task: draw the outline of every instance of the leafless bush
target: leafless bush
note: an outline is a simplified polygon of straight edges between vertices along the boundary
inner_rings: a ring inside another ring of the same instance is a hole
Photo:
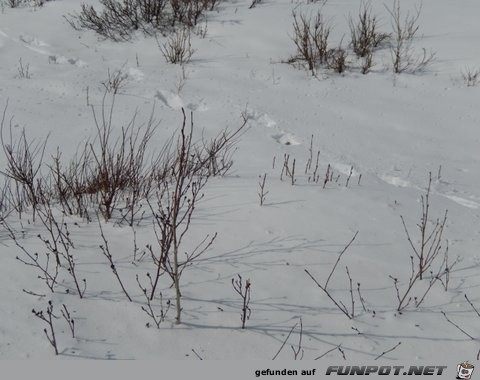
[[[100,111],[92,109],[97,135],[91,140],[87,140],[75,155],[67,164],[63,166],[61,152],[57,152],[50,167],[50,175],[52,180],[55,199],[59,201],[65,213],[69,215],[78,215],[90,221],[92,208],[99,210],[105,220],[111,219],[116,211],[121,215],[120,223],[126,221],[132,226],[141,208],[140,200],[148,196],[154,176],[152,167],[147,164],[147,152],[149,143],[156,127],[152,112],[149,119],[143,125],[137,125],[137,114],[136,112],[127,125],[117,128],[113,119],[115,104],[115,94],[112,94],[111,103],[107,105],[107,93],[105,93]],[[161,164],[152,161],[152,166]],[[114,129],[120,131],[116,136]]]
[[[387,11],[390,13],[393,30],[391,52],[394,73],[408,72],[413,73],[424,70],[431,62],[435,55],[433,52],[427,53],[426,49],[422,49],[423,53],[419,54],[413,47],[413,43],[418,36],[418,32],[420,26],[418,22],[421,14],[421,7],[415,9],[414,13],[408,11],[404,17],[401,11],[399,0],[395,0],[392,8],[387,8]]]
[[[348,54],[346,50],[341,47],[341,45],[337,48],[331,49],[328,51],[327,64],[328,68],[333,70],[337,73],[341,74],[345,72],[347,68],[347,58]]]
[[[168,0],[151,1],[147,0],[100,0],[100,3],[103,8],[99,13],[92,5],[81,4],[81,11],[77,14],[70,15],[67,19],[71,25],[77,29],[87,29],[92,30],[104,37],[116,41],[129,40],[134,31],[141,30],[148,33],[148,26],[160,24],[164,23],[163,18],[163,11]]]
[[[38,189],[41,185],[40,170],[42,165],[46,144],[48,140],[48,136],[42,142],[32,141],[28,141],[24,128],[18,139],[14,140],[12,129],[12,119],[10,120],[9,133],[7,138],[4,132],[6,112],[8,103],[3,113],[0,129],[0,139],[3,151],[7,161],[7,166],[4,175],[14,180],[16,184],[20,186],[21,190],[25,192],[27,200],[33,209],[33,219],[35,219],[35,213],[40,201],[38,194]]]
[[[242,298],[242,310],[241,315],[242,329],[245,329],[246,321],[249,320],[251,314],[251,310],[249,306],[251,294],[251,283],[249,279],[246,280],[245,285],[242,278],[239,274],[237,279],[232,278],[231,282],[234,289]]]
[[[103,10],[98,11],[91,5],[82,4],[81,12],[65,17],[71,26],[77,29],[87,29],[92,30],[104,37],[116,41],[129,40],[134,32],[139,30],[148,35],[154,34],[158,31],[164,31],[171,27],[175,27],[179,24],[184,27],[191,28],[198,24],[206,12],[213,10],[220,0],[99,0]]]
[[[248,119],[242,116],[242,124],[236,129],[231,131],[227,129],[225,129],[216,136],[209,140],[204,138],[194,146],[195,165],[193,169],[195,172],[204,171],[210,176],[223,176],[227,175],[233,165],[233,156],[236,150],[236,146],[240,138],[246,129]]]
[[[338,264],[343,255],[348,249],[354,241],[358,234],[358,230],[353,237],[340,253],[324,285],[320,284],[306,268],[305,271],[307,274],[315,283],[330,299],[341,312],[346,315],[349,319],[353,319],[355,317],[354,300],[353,295],[352,280],[349,273],[348,268],[346,268],[348,277],[350,282],[351,308],[351,310],[348,309],[342,301],[335,299],[328,288],[328,284],[335,271]]]
[[[172,281],[175,289],[176,323],[181,323],[181,278],[184,270],[191,265],[212,246],[218,234],[208,235],[190,251],[181,248],[188,233],[197,204],[203,197],[202,190],[212,176],[217,175],[222,175],[222,170],[229,169],[231,165],[218,167],[219,157],[225,157],[234,147],[246,124],[245,120],[240,127],[232,131],[225,130],[220,133],[208,143],[203,138],[197,145],[193,141],[193,116],[190,120],[190,127],[187,127],[187,118],[183,110],[183,122],[176,141],[172,139],[163,150],[169,153],[164,154],[160,172],[153,172],[155,189],[152,193],[155,199],[147,199],[149,207],[154,217],[154,228],[156,236],[158,251],[151,246],[147,248],[156,267],[155,274],[151,276],[151,286],[150,299],[153,299],[160,277],[164,274],[168,275]],[[182,258],[180,254],[182,249],[186,255]]]
[[[437,219],[432,223],[430,220],[430,196],[432,176],[429,172],[429,180],[427,189],[425,195],[421,197],[421,216],[420,221],[417,225],[419,234],[418,239],[413,240],[404,220],[403,216],[401,216],[402,223],[408,242],[414,254],[410,256],[410,276],[407,284],[403,291],[400,291],[398,278],[390,276],[394,282],[398,303],[397,310],[400,312],[406,308],[412,300],[411,294],[417,286],[418,282],[424,279],[425,275],[429,273],[428,283],[418,296],[414,296],[413,299],[416,307],[419,307],[423,302],[433,286],[438,281],[442,282],[447,291],[448,286],[449,274],[454,266],[458,263],[458,259],[449,264],[448,255],[448,240],[443,240],[443,233],[446,225],[447,217],[447,212],[446,210],[442,219]],[[437,269],[432,269],[434,265]]]
[[[46,230],[46,237],[40,233],[36,236],[41,240],[48,251],[55,257],[57,266],[61,267],[60,257],[62,256],[67,265],[67,270],[74,282],[77,293],[82,299],[86,290],[87,283],[85,278],[81,279],[78,277],[76,269],[76,260],[71,252],[75,248],[72,240],[70,236],[70,232],[67,224],[62,215],[62,220],[58,221],[52,210],[52,206],[49,201],[45,201],[43,207],[38,210],[38,216]]]
[[[145,298],[146,302],[146,306],[141,306],[142,311],[144,311],[152,320],[159,330],[161,324],[165,319],[168,312],[170,308],[171,304],[170,300],[166,300],[166,308],[164,307],[163,300],[163,296],[160,292],[159,299],[159,308],[160,308],[159,312],[154,311],[154,306],[151,299],[146,287],[143,287],[139,280],[138,275],[136,277],[137,283],[143,294]],[[150,327],[150,323],[147,322],[146,327]],[[151,278],[149,274],[146,275],[150,278]]]
[[[5,0],[5,3],[11,8],[16,8],[24,4],[25,2],[25,0]]]
[[[127,125],[122,127],[120,136],[115,139],[112,134],[113,128],[113,114],[115,102],[114,96],[108,109],[104,97],[99,116],[93,107],[92,108],[97,134],[95,141],[89,144],[90,153],[93,158],[90,168],[91,174],[85,192],[99,194],[100,211],[105,220],[110,220],[125,190],[134,190],[132,196],[138,199],[141,190],[143,175],[145,152],[154,131],[153,113],[146,126],[143,130],[135,125],[136,121],[136,113]],[[130,202],[129,206],[132,218],[136,204]],[[83,157],[89,157],[88,152]]]
[[[19,239],[17,236],[16,232],[6,221],[2,221],[3,226],[7,232],[8,236],[21,251],[25,254],[26,258],[24,259],[16,256],[17,260],[28,266],[36,268],[40,273],[38,276],[39,279],[44,280],[48,288],[53,292],[58,283],[57,279],[59,274],[60,266],[56,260],[51,261],[51,252],[47,251],[41,256],[36,252],[32,253],[20,243]]]
[[[176,314],[176,324],[181,323],[181,287],[180,282],[184,269],[189,266],[212,245],[217,235],[216,232],[211,238],[208,234],[191,252],[185,252],[185,258],[180,258],[180,248],[188,232],[197,202],[203,197],[202,190],[209,178],[208,172],[203,172],[196,168],[196,162],[192,162],[194,149],[192,139],[193,119],[188,130],[186,124],[187,118],[183,110],[183,122],[175,148],[173,164],[169,180],[157,184],[156,199],[155,203],[148,201],[151,210],[154,216],[154,227],[160,252],[156,255],[151,249],[152,258],[157,266],[155,276],[152,281],[152,290],[149,299],[153,298],[160,276],[166,272],[171,279],[175,288]]]
[[[121,70],[121,69],[110,72],[110,68],[107,71],[107,78],[102,84],[108,93],[116,94],[125,87],[129,79],[129,75]]]
[[[379,23],[377,16],[372,14],[372,10],[371,3],[369,2],[362,1],[360,7],[357,20],[355,20],[350,16],[348,20],[350,31],[351,43],[354,53],[360,58],[364,58],[372,55],[374,49],[378,47],[389,38],[389,35],[378,31]]]
[[[318,11],[314,18],[305,14],[298,14],[293,11],[293,22],[294,34],[292,38],[297,50],[297,54],[290,59],[292,63],[300,61],[306,64],[310,72],[314,75],[319,64],[326,63],[329,49],[329,39],[331,27],[328,21],[326,21],[321,11]]]
[[[361,57],[361,71],[364,75],[369,73],[374,65],[373,60],[373,51],[369,51],[362,59]]]
[[[213,10],[214,8],[219,2],[218,0],[170,0],[170,4],[172,9],[172,25],[174,26],[176,22],[184,25],[189,28],[196,26],[203,17],[205,12],[209,10]]]
[[[17,78],[26,79],[31,79],[30,65],[27,63],[25,64],[23,63],[21,57],[19,60],[19,64],[17,68],[18,73]]]
[[[58,318],[53,313],[53,305],[52,301],[48,301],[48,305],[46,309],[46,316],[43,311],[44,310],[37,311],[34,309],[32,309],[32,313],[38,318],[45,322],[49,326],[50,335],[46,328],[43,330],[49,342],[54,349],[56,355],[58,355],[58,350],[53,321],[53,318]]]
[[[465,83],[468,87],[473,87],[477,85],[479,80],[480,80],[480,69],[476,68],[472,68],[467,66],[462,71],[462,77]]]
[[[83,147],[70,161],[66,167],[62,167],[61,154],[57,149],[57,153],[53,158],[53,162],[50,167],[53,184],[56,196],[62,207],[63,212],[68,215],[77,215],[91,222],[89,211],[89,204],[94,200],[90,198],[94,196],[86,190],[90,188],[91,178],[90,179],[91,170],[90,172],[91,159],[90,148],[87,142]]]
[[[180,28],[175,31],[173,35],[167,37],[166,42],[162,44],[157,40],[158,45],[166,61],[169,63],[182,65],[190,62],[192,56],[194,51],[191,45],[191,33],[190,29],[186,28]]]

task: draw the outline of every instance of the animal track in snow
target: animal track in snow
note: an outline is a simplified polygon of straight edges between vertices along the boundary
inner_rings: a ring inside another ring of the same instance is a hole
[[[301,141],[294,135],[290,133],[286,132],[280,132],[282,133],[272,135],[272,138],[276,140],[279,143],[283,145],[300,145]]]
[[[67,57],[60,55],[50,55],[48,58],[49,63],[52,64],[66,64],[68,63],[75,66],[79,67],[83,67],[87,66],[87,63],[79,59],[75,59],[73,58],[68,59]]]
[[[265,113],[260,113],[256,111],[252,110],[246,112],[246,116],[248,121],[254,125],[270,128],[276,127],[277,124],[275,120],[269,115]]]
[[[206,101],[203,99],[201,99],[198,103],[192,102],[187,105],[187,108],[191,110],[192,111],[200,112],[204,112],[208,110],[209,108]]]
[[[179,110],[184,107],[183,101],[182,100],[178,94],[175,94],[171,92],[162,90],[158,90],[155,95],[155,97],[162,101],[165,105],[175,110]]]
[[[474,198],[471,196],[466,195],[468,198],[462,197],[456,195],[457,190],[453,190],[446,192],[438,190],[438,187],[442,188],[441,184],[445,185],[445,182],[441,182],[437,183],[432,183],[431,193],[448,199],[464,207],[472,209],[480,209],[480,203],[477,202],[469,198]],[[398,187],[408,188],[412,188],[423,191],[425,190],[421,187],[417,186],[410,182],[399,177],[385,174],[379,176],[380,179],[389,184]]]

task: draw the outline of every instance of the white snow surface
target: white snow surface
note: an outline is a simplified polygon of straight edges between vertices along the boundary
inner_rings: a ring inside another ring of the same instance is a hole
[[[56,320],[60,358],[133,359],[196,359],[192,349],[205,359],[272,359],[294,324],[302,318],[304,359],[313,359],[340,345],[348,360],[369,361],[401,342],[385,359],[401,360],[476,361],[480,336],[480,318],[464,298],[465,293],[480,310],[480,87],[466,87],[460,74],[466,66],[480,67],[478,0],[424,0],[420,21],[422,37],[414,45],[436,52],[436,58],[424,73],[393,75],[388,48],[375,53],[373,71],[366,76],[353,69],[341,75],[323,69],[313,78],[307,70],[282,63],[295,53],[292,41],[292,9],[313,11],[321,5],[289,0],[267,0],[249,10],[249,0],[223,1],[216,12],[209,13],[207,38],[191,37],[195,53],[185,68],[166,63],[154,38],[139,34],[132,41],[119,43],[100,39],[91,31],[75,31],[62,16],[80,10],[77,0],[56,0],[40,8],[5,8],[0,15],[0,107],[7,103],[6,120],[12,119],[14,133],[24,127],[29,138],[41,139],[49,135],[45,160],[55,154],[58,145],[67,160],[85,139],[94,135],[95,126],[89,105],[100,106],[108,70],[120,70],[128,76],[123,89],[117,97],[114,118],[120,129],[137,110],[139,123],[148,119],[152,110],[159,125],[152,144],[160,147],[182,124],[181,108],[192,111],[196,136],[213,136],[226,127],[237,128],[246,115],[249,127],[239,140],[232,170],[224,177],[211,179],[192,222],[186,245],[192,248],[207,235],[218,232],[218,240],[182,275],[183,322],[175,326],[173,308],[159,329],[145,327],[150,318],[140,309],[146,303],[134,279],[154,270],[151,261],[133,262],[133,233],[130,227],[107,223],[103,225],[118,271],[135,302],[127,302],[98,246],[102,243],[97,223],[68,218],[78,271],[88,282],[84,299],[77,297],[68,276],[53,294],[38,277],[38,272],[15,259],[23,255],[2,229],[0,252],[0,359],[56,359],[42,329],[46,326],[30,311],[44,309],[50,299],[57,309],[65,303],[76,321],[76,338],[72,338],[63,319]],[[448,292],[437,282],[420,307],[410,306],[401,314],[396,311],[396,292],[391,276],[398,278],[402,290],[409,280],[411,250],[400,219],[402,215],[414,238],[421,215],[420,197],[425,194],[428,173],[432,171],[431,219],[441,218],[448,208],[448,220],[444,235],[449,241],[449,260],[461,259],[450,275]],[[357,230],[358,237],[344,255],[328,285],[333,296],[350,308],[350,291],[345,266],[353,279],[356,317],[349,320],[304,272],[305,268],[323,284],[341,251]],[[334,25],[333,42],[348,34],[347,16],[358,11],[357,1],[328,0],[323,9]],[[32,250],[45,250],[36,235],[42,232],[41,224],[14,212],[8,216],[9,223],[23,233],[20,242]],[[241,300],[230,282],[239,274],[252,282],[251,315],[245,330],[240,329]],[[312,140],[314,160],[319,149],[319,184],[313,183],[304,172]],[[150,219],[136,227],[138,247],[155,242]],[[285,153],[296,160],[296,185],[280,176]],[[385,31],[391,30],[384,3],[391,7],[392,0],[372,3]],[[297,344],[300,332],[298,324],[278,358],[286,361],[293,358],[289,344]],[[264,206],[258,205],[259,176],[265,173],[267,194]],[[18,78],[18,61],[29,65],[30,79]],[[174,291],[164,277],[161,292],[173,301]],[[335,180],[322,189],[323,179],[329,163]],[[441,311],[477,340],[470,339],[446,320]],[[368,311],[364,311],[355,289],[358,282]],[[414,9],[418,1],[402,0],[403,9]],[[342,360],[339,350],[331,351],[326,358]],[[2,154],[0,166],[4,171],[6,161]],[[32,296],[21,289],[46,296]]]

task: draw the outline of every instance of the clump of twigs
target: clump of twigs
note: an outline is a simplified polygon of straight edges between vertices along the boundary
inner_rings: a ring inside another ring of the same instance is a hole
[[[472,68],[467,66],[462,71],[462,77],[465,83],[468,87],[473,87],[477,85],[479,80],[480,80],[480,69],[476,68]]]

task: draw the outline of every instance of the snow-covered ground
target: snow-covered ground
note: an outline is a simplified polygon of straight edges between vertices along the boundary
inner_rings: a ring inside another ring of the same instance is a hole
[[[98,224],[67,217],[79,275],[88,281],[84,299],[64,291],[73,285],[67,281],[51,293],[34,270],[15,259],[22,253],[2,229],[0,252],[0,358],[55,358],[43,331],[44,325],[30,310],[44,310],[51,299],[60,317],[60,306],[65,303],[75,320],[76,338],[72,338],[64,319],[55,320],[60,357],[112,359],[197,359],[195,352],[204,359],[271,359],[297,323],[278,359],[294,359],[289,344],[298,344],[301,318],[303,359],[313,359],[332,349],[327,357],[342,361],[341,347],[347,360],[370,360],[402,342],[384,358],[403,360],[435,358],[445,362],[478,361],[480,319],[463,295],[480,309],[480,86],[467,87],[461,74],[465,67],[480,67],[478,0],[424,0],[419,24],[422,36],[414,45],[437,53],[429,69],[417,74],[392,74],[389,49],[376,51],[372,73],[365,75],[354,69],[342,75],[321,69],[315,78],[308,71],[285,63],[295,52],[292,36],[292,10],[313,11],[321,6],[303,1],[265,0],[251,10],[247,0],[223,1],[216,11],[208,14],[207,37],[192,36],[193,58],[183,67],[166,63],[154,38],[142,36],[121,44],[101,39],[91,31],[75,31],[62,16],[80,10],[77,0],[55,0],[42,7],[3,8],[0,18],[0,104],[3,109],[8,99],[7,120],[13,117],[14,134],[24,127],[29,138],[41,139],[49,134],[45,157],[47,162],[59,146],[66,160],[96,130],[89,104],[100,105],[108,70],[122,69],[129,77],[116,102],[114,121],[124,125],[138,108],[138,120],[147,120],[154,104],[158,127],[152,144],[160,146],[182,125],[181,107],[193,112],[196,131],[212,137],[225,127],[237,128],[246,115],[249,127],[238,143],[233,167],[228,176],[210,179],[194,216],[186,245],[195,246],[206,234],[219,233],[216,242],[182,276],[183,322],[175,326],[173,308],[159,328],[145,326],[150,318],[140,309],[145,302],[134,278],[153,270],[150,261],[133,262],[133,229],[107,222],[103,227],[120,275],[135,302],[127,301],[98,246],[102,243]],[[438,281],[418,309],[412,303],[400,315],[392,276],[398,278],[401,291],[409,280],[411,249],[400,220],[402,215],[415,241],[429,171],[433,177],[430,201],[430,219],[442,218],[448,208],[448,218],[444,238],[448,239],[450,260],[461,259],[450,275],[448,292]],[[358,12],[357,1],[328,0],[323,9],[333,25],[333,44],[348,40],[348,15]],[[358,237],[344,254],[328,285],[332,295],[350,308],[350,290],[345,265],[354,281],[355,318],[349,320],[307,275],[305,268],[323,285],[338,255],[358,230]],[[20,242],[31,250],[44,250],[36,235],[42,232],[41,224],[24,215],[20,222],[14,212],[7,219],[21,234]],[[230,283],[238,274],[251,281],[251,315],[245,330],[240,329],[241,300]],[[312,183],[304,173],[311,145],[319,157],[320,183]],[[138,248],[154,242],[153,229],[148,219],[136,228]],[[296,160],[296,184],[280,178],[284,153]],[[392,30],[386,8],[392,1],[372,2],[373,9],[380,17],[383,30]],[[259,206],[259,175],[265,174],[267,195],[264,206]],[[19,60],[29,67],[30,79],[18,77]],[[165,299],[175,296],[165,277],[161,286]],[[322,187],[328,164],[333,170],[333,181]],[[402,9],[414,9],[418,1],[401,0]],[[470,338],[446,320],[442,312],[476,340]],[[358,282],[365,302],[365,312],[356,292]],[[4,171],[6,160],[2,155],[0,166]],[[21,289],[46,296],[32,296]],[[348,188],[346,182],[352,167]]]

